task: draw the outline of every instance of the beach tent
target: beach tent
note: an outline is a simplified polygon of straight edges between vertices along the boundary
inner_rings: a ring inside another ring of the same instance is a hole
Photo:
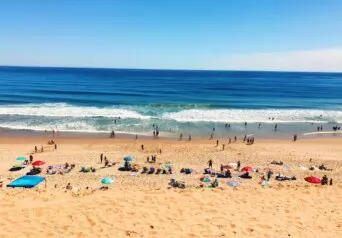
[[[11,182],[11,183],[7,185],[7,187],[11,187],[13,188],[17,187],[28,188],[32,188],[36,186],[41,183],[41,182],[45,180],[45,185],[46,187],[46,182],[45,177],[39,176],[23,176]]]

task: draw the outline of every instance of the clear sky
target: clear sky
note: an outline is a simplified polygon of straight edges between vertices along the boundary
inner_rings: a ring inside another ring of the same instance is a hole
[[[83,67],[143,68],[194,69],[293,70],[326,71],[342,71],[342,0],[97,0],[0,0],[0,65],[76,66]]]

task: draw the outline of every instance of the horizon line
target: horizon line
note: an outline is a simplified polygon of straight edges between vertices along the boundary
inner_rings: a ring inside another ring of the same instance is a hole
[[[106,70],[104,69],[115,70],[140,70],[153,71],[151,70],[160,71],[209,71],[230,72],[268,72],[273,73],[271,72],[278,73],[323,73],[338,74],[342,74],[342,71],[310,71],[292,70],[294,71],[288,70],[259,70],[237,69],[170,69],[164,68],[166,69],[156,68],[131,68],[103,67],[81,66],[50,66],[24,65],[0,65],[0,68],[6,68],[4,67],[11,68],[54,68],[59,69],[63,68],[68,69],[97,69],[102,70],[100,69]]]

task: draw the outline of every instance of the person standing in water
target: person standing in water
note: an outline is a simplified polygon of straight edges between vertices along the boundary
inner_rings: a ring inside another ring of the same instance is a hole
[[[210,136],[209,140],[213,140],[213,133],[211,133]]]

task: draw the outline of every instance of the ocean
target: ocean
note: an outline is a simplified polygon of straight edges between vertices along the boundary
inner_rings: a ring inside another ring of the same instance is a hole
[[[0,68],[0,128],[8,130],[36,131],[53,130],[73,132],[108,133],[112,130],[118,133],[130,134],[151,135],[157,125],[161,136],[177,136],[181,133],[187,137],[189,133],[194,137],[206,138],[212,133],[218,137],[232,137],[236,135],[253,134],[262,137],[290,137],[294,134],[303,134],[317,131],[317,127],[322,125],[324,131],[331,131],[334,126],[342,123],[342,73],[308,73],[274,72],[221,71],[155,70],[115,69],[65,68],[23,67],[4,67]],[[278,128],[274,130],[276,123]]]

